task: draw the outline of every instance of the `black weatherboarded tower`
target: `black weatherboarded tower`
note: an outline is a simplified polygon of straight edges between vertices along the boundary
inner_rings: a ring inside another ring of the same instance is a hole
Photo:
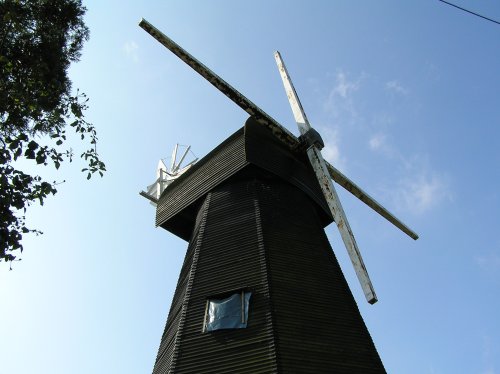
[[[292,152],[250,117],[245,125],[169,186],[158,201],[156,223],[181,238],[190,241],[154,367],[153,374],[168,373],[381,373],[385,371],[323,229],[332,219],[314,174],[303,152]],[[246,328],[204,331],[207,320],[207,301],[225,297],[251,291]]]
[[[418,236],[343,174],[323,159],[320,151],[324,145],[318,133],[310,126],[280,55],[277,51],[275,57],[301,136],[297,138],[235,89],[148,22],[142,19],[140,26],[232,100],[250,115],[244,127],[231,136],[196,164],[179,169],[182,159],[176,166],[175,149],[170,173],[160,161],[156,182],[141,194],[154,202],[157,207],[155,224],[190,242],[187,251],[152,374],[182,373],[386,373],[384,368],[323,229],[333,221],[337,225],[367,300],[371,305],[378,300],[350,227],[333,185],[332,179],[415,240]]]

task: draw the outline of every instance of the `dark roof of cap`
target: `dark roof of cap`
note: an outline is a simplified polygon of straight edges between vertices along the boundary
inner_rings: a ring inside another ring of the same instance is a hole
[[[184,174],[169,185],[160,198],[157,205],[156,224],[185,240],[189,240],[195,225],[196,216],[200,202],[205,195],[218,186],[236,178],[246,178],[257,175],[271,174],[279,177],[302,190],[313,201],[321,221],[324,226],[332,222],[332,218],[318,182],[305,153],[299,146],[298,141],[296,147],[290,148],[274,136],[269,130],[258,123],[254,118],[250,117],[242,128],[237,131],[199,161]]]

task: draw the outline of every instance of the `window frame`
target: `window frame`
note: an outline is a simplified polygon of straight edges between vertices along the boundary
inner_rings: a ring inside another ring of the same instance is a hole
[[[206,299],[205,309],[203,322],[202,333],[208,333],[223,330],[232,330],[244,328],[248,328],[249,313],[250,305],[250,301],[253,292],[248,288],[240,288],[229,291],[211,296]],[[210,312],[210,306],[211,301],[222,301],[230,298],[238,294],[240,298],[240,304],[241,318],[239,323],[244,326],[234,327],[225,327],[213,329],[208,329],[209,324]],[[248,294],[248,301],[246,300]]]

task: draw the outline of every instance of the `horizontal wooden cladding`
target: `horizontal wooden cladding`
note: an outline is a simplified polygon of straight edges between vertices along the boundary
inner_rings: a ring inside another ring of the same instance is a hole
[[[166,360],[156,362],[154,373],[278,373],[277,368],[265,253],[262,236],[258,224],[258,208],[254,183],[245,181],[234,184],[223,184],[207,194],[206,202],[199,212],[203,217],[196,225],[197,234],[193,238],[189,247],[193,255],[188,253],[185,264],[190,264],[190,270],[182,268],[181,277],[189,273],[189,282],[179,281],[178,287],[187,287],[186,291],[176,291],[172,305],[182,305],[184,310],[177,325],[177,315],[169,316],[163,339],[169,339],[172,335],[171,330],[177,329],[175,340],[174,354],[169,356],[170,343],[162,341],[160,350],[165,349],[165,353],[159,352]],[[249,289],[252,293],[247,329],[223,330],[206,333],[202,332],[207,298],[230,291],[228,290]]]
[[[171,305],[170,310],[163,335],[161,341],[154,367],[153,374],[168,373],[173,368],[174,360],[177,351],[179,333],[181,329],[181,319],[184,320],[187,303],[186,302],[189,296],[188,289],[193,275],[195,256],[198,252],[198,237],[203,234],[206,207],[208,203],[208,198],[202,206],[198,214],[196,221],[196,228],[194,234],[194,238],[188,247],[177,285]]]
[[[243,129],[240,129],[196,164],[181,177],[170,185],[161,196],[156,210],[156,225],[161,226],[185,240],[189,240],[194,226],[194,216],[196,216],[196,209],[184,210],[201,198],[205,196],[208,192],[243,168],[248,164],[245,155]]]
[[[270,286],[274,316],[274,327],[279,365],[283,373],[385,373],[385,370],[324,232],[315,210],[306,195],[298,190],[278,181],[271,186],[263,186],[259,194],[264,243],[269,261]]]
[[[356,373],[385,373],[385,370],[322,228],[323,224],[318,216],[317,206],[304,191],[270,173],[266,173],[250,167],[256,174],[240,174],[210,191],[198,212],[194,232],[181,273],[153,373]],[[247,328],[202,333],[207,298],[237,289],[246,289],[252,291]]]

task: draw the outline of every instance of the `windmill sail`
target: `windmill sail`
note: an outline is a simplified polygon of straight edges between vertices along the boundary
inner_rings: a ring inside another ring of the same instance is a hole
[[[279,139],[290,147],[293,148],[297,147],[299,143],[297,138],[290,132],[255,104],[190,54],[180,46],[146,20],[142,19],[138,25],[173,53],[246,112],[250,115],[255,117],[259,123],[265,127],[270,131]],[[326,161],[325,161],[332,179],[367,205],[415,240],[418,239],[418,235],[366,193],[361,188]]]
[[[371,305],[377,301],[377,297],[360,252],[346,216],[328,172],[328,170],[319,148],[313,144],[307,150],[307,154],[310,162],[316,175],[335,222],[338,228],[366,298]],[[295,120],[302,135],[306,135],[312,128],[308,121],[295,89],[279,52],[275,52],[275,57],[292,110]]]
[[[264,111],[202,63],[146,20],[142,19],[138,25],[203,77],[221,92],[235,103],[246,112],[257,120],[257,122],[269,130],[276,137],[293,150],[300,146],[299,140],[290,132]],[[419,237],[403,223],[367,194],[353,182],[328,163],[323,160],[330,176],[343,187],[408,235],[414,239]],[[366,295],[369,302],[375,302],[377,297],[371,297],[371,282],[362,279],[361,281]],[[361,259],[357,266],[361,269],[365,268]],[[310,153],[315,153],[314,149]],[[322,157],[316,155],[315,158]],[[352,242],[348,238],[347,242]],[[352,247],[357,248],[354,244]]]
[[[197,162],[198,158],[195,158],[185,165],[182,165],[187,155],[191,149],[191,146],[181,146],[186,148],[179,161],[177,161],[177,153],[179,149],[179,144],[176,144],[172,152],[170,168],[167,167],[163,160],[159,160],[156,173],[156,181],[147,187],[146,191],[141,191],[139,194],[149,200],[153,206],[156,206],[160,197],[165,189],[176,179],[189,169],[193,165]]]

